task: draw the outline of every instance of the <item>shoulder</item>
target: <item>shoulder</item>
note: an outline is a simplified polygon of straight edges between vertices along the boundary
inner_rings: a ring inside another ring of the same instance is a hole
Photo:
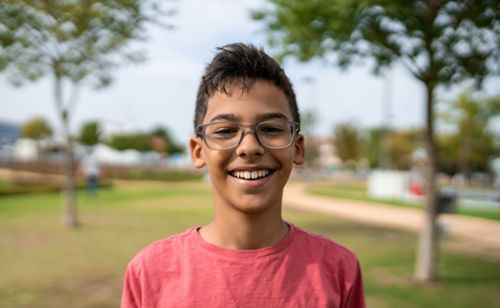
[[[355,253],[349,249],[333,240],[321,235],[296,227],[296,232],[297,240],[303,248],[306,251],[322,261],[328,263],[342,264],[344,266],[356,268],[358,265],[358,259]]]
[[[193,227],[181,233],[173,235],[161,240],[159,240],[148,245],[138,252],[129,263],[128,268],[134,271],[153,271],[161,267],[165,268],[168,263],[173,264],[178,257],[185,251],[184,247],[187,247],[191,236],[195,228]]]
[[[336,292],[341,292],[344,296],[348,297],[351,292],[359,292],[354,290],[362,290],[362,281],[360,264],[356,255],[354,252],[333,240],[321,235],[297,228],[295,229],[296,238],[293,252],[297,261],[308,266],[313,274],[317,272],[317,276],[326,281],[331,281],[330,287]]]

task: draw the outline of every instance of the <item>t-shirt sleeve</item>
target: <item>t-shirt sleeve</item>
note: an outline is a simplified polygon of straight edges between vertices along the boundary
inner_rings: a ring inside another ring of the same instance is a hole
[[[364,293],[362,278],[361,270],[359,264],[360,263],[357,263],[356,274],[353,284],[348,294],[346,302],[345,308],[366,308]]]
[[[140,307],[141,299],[141,290],[139,280],[137,276],[133,266],[129,264],[126,270],[124,277],[124,282],[121,301],[121,308],[136,308]]]

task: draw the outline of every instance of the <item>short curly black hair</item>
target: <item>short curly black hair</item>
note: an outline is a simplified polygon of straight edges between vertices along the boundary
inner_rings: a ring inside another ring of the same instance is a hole
[[[294,121],[300,123],[300,116],[293,87],[281,66],[275,60],[265,53],[263,49],[259,49],[250,44],[234,43],[217,48],[218,52],[207,66],[204,75],[202,76],[197,95],[194,122],[195,128],[202,123],[207,110],[207,104],[209,99],[217,92],[223,92],[227,94],[230,87],[235,86],[239,87],[244,91],[248,91],[256,80],[265,80],[271,82],[284,92],[287,98]]]

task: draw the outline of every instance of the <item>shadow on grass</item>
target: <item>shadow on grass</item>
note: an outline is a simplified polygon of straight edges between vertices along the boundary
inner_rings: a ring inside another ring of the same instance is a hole
[[[450,274],[440,276],[440,281],[445,284],[454,284],[461,285],[465,283],[477,283],[490,282],[494,282],[498,283],[500,288],[500,273],[482,273],[476,276],[458,275],[448,275]]]

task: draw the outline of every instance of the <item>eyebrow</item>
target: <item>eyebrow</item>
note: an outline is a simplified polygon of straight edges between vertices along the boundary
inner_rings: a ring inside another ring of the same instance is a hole
[[[237,116],[234,114],[219,114],[212,118],[211,118],[209,122],[213,122],[217,120],[225,120],[230,121],[237,122],[242,119],[240,118],[242,117]]]
[[[278,112],[269,112],[271,113],[258,114],[256,118],[257,122],[260,122],[273,119],[282,119],[288,121],[290,121],[289,120],[285,114]],[[234,114],[219,114],[214,117],[210,119],[210,122],[213,122],[217,120],[224,120],[236,122],[240,122],[241,121],[241,117]]]
[[[274,112],[270,112],[272,113],[268,113],[262,114],[257,116],[257,122],[274,119],[282,119],[287,121],[289,120],[286,115],[282,114],[284,113]]]

